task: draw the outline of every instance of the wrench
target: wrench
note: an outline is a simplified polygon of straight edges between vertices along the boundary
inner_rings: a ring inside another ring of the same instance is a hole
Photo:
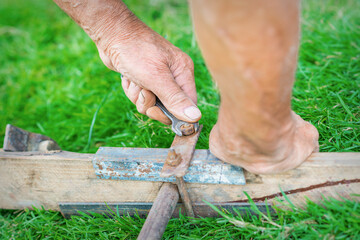
[[[176,135],[181,136],[188,136],[192,134],[197,132],[199,129],[199,124],[198,122],[194,123],[190,123],[177,119],[174,115],[169,112],[160,100],[156,97],[156,101],[155,106],[159,107],[162,111],[172,122],[172,130]]]
[[[166,116],[171,120],[172,124],[172,130],[176,135],[181,136],[188,136],[193,134],[194,133],[198,132],[199,128],[199,124],[198,122],[194,123],[190,123],[177,119],[174,115],[170,113],[158,98],[157,96],[155,106],[159,107]],[[124,75],[120,74],[121,78],[123,78],[123,76]]]

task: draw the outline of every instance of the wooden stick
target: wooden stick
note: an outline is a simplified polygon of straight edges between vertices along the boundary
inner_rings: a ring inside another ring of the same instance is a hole
[[[137,239],[140,240],[156,240],[161,238],[172,215],[176,207],[177,203],[179,199],[179,194],[177,188],[174,184],[170,183],[164,183],[161,188],[155,200],[147,218],[145,222]]]
[[[22,209],[42,206],[46,209],[59,210],[58,202],[97,202],[101,203],[124,202],[154,202],[162,182],[128,181],[104,180],[96,177],[92,163],[93,154],[82,154],[62,151],[64,152],[48,152],[44,153],[32,152],[0,152],[0,208],[11,209]],[[324,197],[345,198],[352,198],[351,194],[360,192],[360,153],[315,153],[309,159],[296,169],[276,175],[254,175],[245,171],[246,185],[228,185],[187,183],[188,192],[193,203],[205,201],[212,202],[246,202],[247,198],[243,191],[247,192],[256,202],[262,202],[267,198],[269,203],[276,202],[276,197],[281,197],[281,190],[286,193],[295,206],[303,206],[307,198],[315,202],[320,202]],[[195,150],[193,161],[207,158],[210,154],[208,150]],[[159,161],[165,161],[168,152],[160,149],[151,149],[158,157]]]

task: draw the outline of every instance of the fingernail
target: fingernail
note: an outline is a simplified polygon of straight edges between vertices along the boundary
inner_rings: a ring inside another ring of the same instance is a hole
[[[144,96],[141,90],[139,94],[139,99],[140,103],[144,104],[145,100]]]
[[[184,114],[189,118],[193,120],[196,120],[200,118],[201,117],[201,113],[199,109],[197,107],[191,106],[189,107],[188,107],[184,110]]]

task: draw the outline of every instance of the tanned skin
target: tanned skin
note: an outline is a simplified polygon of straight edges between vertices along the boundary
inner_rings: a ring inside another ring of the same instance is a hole
[[[190,0],[190,6],[198,42],[207,65],[220,90],[221,104],[217,124],[213,127],[209,141],[211,152],[222,160],[242,167],[254,173],[267,174],[281,172],[297,167],[308,158],[311,153],[318,150],[318,133],[315,127],[301,118],[291,110],[291,98],[299,45],[299,0],[276,0]],[[95,42],[102,60],[107,67],[122,74],[122,85],[126,95],[136,106],[139,112],[169,125],[169,120],[154,104],[156,95],[174,115],[183,121],[196,122],[202,117],[196,105],[197,101],[193,70],[193,62],[187,55],[144,24],[119,0],[54,0],[57,4],[77,22],[91,38]]]

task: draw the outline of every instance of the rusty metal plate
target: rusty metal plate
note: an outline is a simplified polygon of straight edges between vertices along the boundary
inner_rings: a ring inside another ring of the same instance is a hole
[[[168,155],[169,149],[153,148],[127,148],[105,147],[100,147],[93,159],[93,164],[95,172],[98,178],[117,180],[155,181],[168,182],[176,182],[175,177],[161,177],[160,174],[166,159]],[[243,171],[241,167],[228,164],[218,159],[207,150],[195,150],[190,166],[187,173],[184,177],[184,181],[190,183],[217,184],[245,185],[245,179]]]
[[[83,212],[91,215],[92,213],[103,214],[108,216],[113,217],[117,215],[122,216],[133,216],[137,215],[144,219],[147,216],[153,204],[154,203],[148,202],[122,202],[112,203],[90,202],[60,202],[59,204],[60,210],[64,217],[69,218],[73,215],[82,216],[79,212]],[[250,203],[213,203],[216,207],[221,208],[224,212],[236,215],[238,211],[241,215],[246,215],[248,212],[257,215],[257,212],[252,211]],[[212,209],[205,203],[194,203],[194,208],[196,211],[196,217],[222,217]],[[268,208],[270,213],[274,213],[275,212],[271,204],[261,203],[255,203],[260,211],[266,214]],[[178,218],[180,213],[185,216],[184,206],[180,203],[178,203],[173,213],[172,217]],[[237,212],[233,210],[237,208]]]

